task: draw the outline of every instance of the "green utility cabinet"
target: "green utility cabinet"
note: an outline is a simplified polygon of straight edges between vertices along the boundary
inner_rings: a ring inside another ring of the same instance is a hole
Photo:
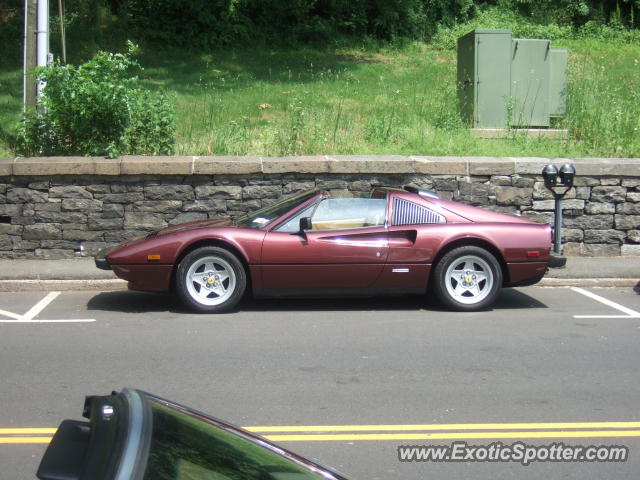
[[[550,49],[550,40],[526,39],[512,39],[511,30],[492,30],[476,29],[458,39],[457,77],[459,106],[463,118],[474,128],[539,127],[549,127],[551,115],[563,115],[565,108],[567,51]]]
[[[563,116],[566,112],[566,89],[568,66],[568,51],[565,49],[550,49],[550,69],[549,92],[549,108],[551,117],[556,117]]]

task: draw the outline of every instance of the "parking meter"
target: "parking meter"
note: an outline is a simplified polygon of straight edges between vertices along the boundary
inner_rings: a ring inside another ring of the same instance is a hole
[[[568,187],[570,189],[573,185],[573,183],[576,171],[572,164],[566,163],[561,168],[559,172],[560,179],[561,183]]]
[[[559,169],[554,165],[550,164],[543,168],[542,174],[545,185],[553,194],[555,202],[554,233],[554,253],[559,256],[561,253],[561,237],[562,215],[561,200],[573,186],[574,179],[576,172],[572,164],[566,163]]]
[[[549,164],[543,169],[542,174],[544,179],[545,185],[549,190],[557,184],[558,170],[555,165]]]

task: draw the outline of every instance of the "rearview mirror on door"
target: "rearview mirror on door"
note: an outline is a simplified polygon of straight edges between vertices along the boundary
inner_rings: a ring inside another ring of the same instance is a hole
[[[312,222],[310,217],[301,217],[300,220],[299,224],[300,232],[303,232],[307,230],[311,230],[312,228]]]

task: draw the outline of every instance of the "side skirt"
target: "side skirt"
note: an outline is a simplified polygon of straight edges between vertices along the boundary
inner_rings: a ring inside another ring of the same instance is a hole
[[[419,287],[379,287],[357,288],[334,288],[312,289],[296,288],[294,289],[254,288],[253,293],[255,297],[262,298],[299,297],[305,298],[316,297],[356,297],[387,296],[400,296],[404,295],[417,294],[421,295],[426,293],[426,285]]]

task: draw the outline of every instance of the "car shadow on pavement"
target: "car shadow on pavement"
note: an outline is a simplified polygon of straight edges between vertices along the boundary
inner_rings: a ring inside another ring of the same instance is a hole
[[[445,312],[452,311],[445,307],[432,295],[425,296],[415,295],[406,295],[404,296],[354,297],[308,298],[266,299],[247,298],[238,307],[238,311],[311,311],[315,310],[322,311],[358,311],[417,310],[440,311]],[[517,290],[511,289],[503,289],[492,308],[485,311],[508,309],[541,308],[548,308],[545,304]]]
[[[102,292],[92,297],[87,303],[87,310],[128,313],[149,313],[158,312],[191,313],[187,308],[183,306],[175,296],[164,293],[142,292],[122,290],[114,291]]]
[[[423,296],[411,295],[391,297],[363,297],[325,298],[321,297],[309,298],[253,298],[248,294],[233,311],[238,312],[311,311],[373,311],[410,310],[449,311],[432,296]],[[183,306],[175,296],[166,294],[128,291],[100,292],[90,299],[87,305],[88,310],[128,313],[141,313],[164,312],[194,314]],[[502,290],[491,310],[547,308],[545,304],[518,290],[508,288]]]

